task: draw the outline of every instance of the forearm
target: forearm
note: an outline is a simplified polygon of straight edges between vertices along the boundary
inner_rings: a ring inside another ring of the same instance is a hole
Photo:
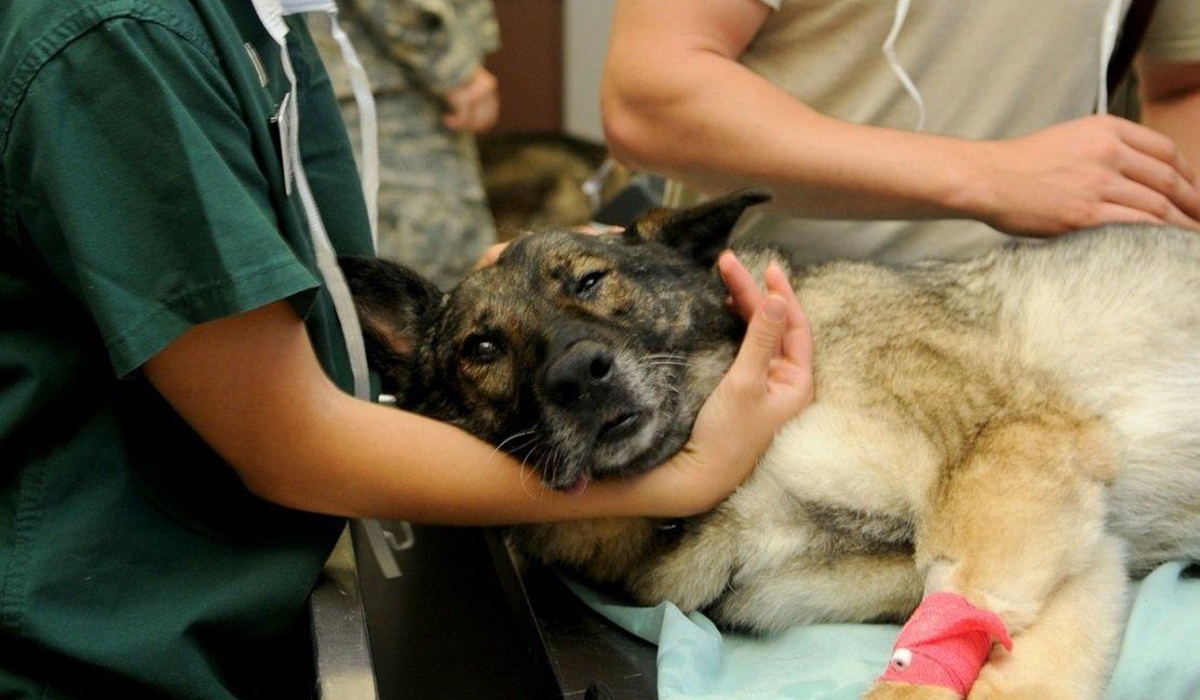
[[[285,302],[194,328],[146,364],[146,375],[197,432],[233,466],[249,489],[265,499],[292,508],[351,517],[390,518],[454,524],[510,523],[653,512],[654,505],[639,497],[645,490],[638,481],[593,484],[583,495],[572,496],[543,489],[537,475],[497,449],[449,425],[396,409],[362,401],[343,393],[324,374],[313,355],[304,326]]]
[[[752,184],[771,188],[777,197],[771,204],[779,211],[819,218],[925,218],[963,215],[972,203],[970,143],[898,130],[853,124],[822,115],[736,63],[700,48],[685,48],[675,57],[657,58],[654,71],[639,70],[635,55],[612,55],[604,84],[603,101],[606,136],[617,157],[638,168],[659,172],[713,194]]]
[[[287,507],[344,516],[461,524],[497,524],[613,516],[685,516],[709,510],[744,479],[782,421],[792,417],[811,400],[811,339],[805,318],[784,277],[768,284],[774,293],[751,320],[742,351],[716,392],[723,400],[706,403],[697,420],[698,429],[686,447],[665,464],[639,477],[592,482],[582,494],[571,495],[544,489],[537,474],[498,449],[454,427],[412,413],[363,401],[345,394],[327,378],[313,353],[304,325],[286,301],[196,326],[155,355],[144,367],[147,378],[195,431],[235,469],[248,489],[264,498]],[[767,314],[769,299],[778,313]]]
[[[254,466],[241,470],[249,488],[265,498],[289,507],[355,517],[405,519],[429,523],[468,524],[501,524],[651,513],[654,508],[637,497],[642,493],[635,481],[596,482],[581,495],[569,495],[544,488],[535,472],[515,461],[512,457],[450,425],[407,412],[354,399],[331,387],[325,409],[313,415],[294,415],[276,430],[280,436],[308,431],[305,439],[291,441],[283,451],[273,448],[230,457],[235,462]]]

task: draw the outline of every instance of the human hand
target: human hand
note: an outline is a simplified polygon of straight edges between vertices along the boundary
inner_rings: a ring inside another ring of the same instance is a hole
[[[761,306],[765,298],[765,294],[751,274],[731,251],[725,251],[718,257],[718,267],[723,281],[729,292],[727,303],[730,309],[748,323],[756,310]]]
[[[500,103],[498,89],[498,82],[495,76],[483,66],[479,66],[466,81],[446,94],[444,98],[447,110],[442,119],[444,125],[451,130],[477,133],[486,132],[495,126],[498,118]]]
[[[746,335],[733,365],[701,409],[686,448],[661,467],[644,476],[666,481],[657,491],[671,500],[655,502],[653,510],[664,514],[689,515],[710,510],[733,491],[751,471],[781,426],[811,404],[814,392],[812,373],[813,344],[810,326],[784,272],[775,264],[766,268],[767,294],[763,293],[733,254],[726,252],[719,261],[737,311],[751,311]]]
[[[1200,231],[1200,182],[1190,164],[1170,139],[1144,126],[1112,116],[1092,116],[1057,125],[1017,139],[978,143],[981,158],[976,161],[982,182],[991,183],[979,218],[996,228],[1014,235],[1050,236],[1108,222],[1146,222],[1172,224]]]

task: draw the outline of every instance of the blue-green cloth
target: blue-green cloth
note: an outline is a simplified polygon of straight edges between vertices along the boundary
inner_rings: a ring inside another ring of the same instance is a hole
[[[800,626],[765,638],[721,632],[701,613],[684,614],[670,602],[651,608],[629,606],[575,582],[566,582],[589,607],[625,630],[656,645],[659,700],[686,698],[709,700],[801,699],[806,700],[857,700],[884,669],[899,630],[899,626],[854,624]],[[1200,700],[1200,579],[1183,574],[1186,562],[1173,562],[1163,565],[1138,584],[1117,665],[1105,700]]]

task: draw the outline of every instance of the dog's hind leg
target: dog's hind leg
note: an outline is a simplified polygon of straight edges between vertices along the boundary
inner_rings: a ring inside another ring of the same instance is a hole
[[[1121,543],[1105,531],[1105,482],[1113,477],[1103,432],[1093,421],[1042,405],[1035,410],[995,417],[980,433],[965,460],[947,470],[919,514],[916,549],[918,565],[926,575],[927,601],[966,599],[959,608],[977,620],[955,626],[957,612],[938,611],[942,625],[933,636],[952,637],[964,628],[984,641],[969,672],[944,646],[923,657],[947,664],[939,669],[959,694],[966,694],[982,661],[984,665],[970,700],[1033,698],[1040,700],[1099,698],[1115,652],[1124,611],[1125,578]],[[922,685],[926,677],[903,668],[875,686],[871,699],[889,697],[889,687],[904,685],[905,677],[930,689],[927,698],[944,697],[945,687]],[[1000,621],[1012,637],[1011,653],[996,645],[984,663],[990,641],[1005,636]],[[929,598],[933,593],[950,593],[956,596]]]

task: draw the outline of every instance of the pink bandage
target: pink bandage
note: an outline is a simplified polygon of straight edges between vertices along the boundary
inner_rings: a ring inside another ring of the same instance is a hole
[[[925,598],[902,629],[894,646],[892,659],[880,680],[918,685],[941,686],[954,691],[961,697],[966,697],[987,658],[994,642],[998,642],[1011,652],[1012,642],[1003,621],[995,613],[976,607],[960,595],[948,593],[933,593]]]

